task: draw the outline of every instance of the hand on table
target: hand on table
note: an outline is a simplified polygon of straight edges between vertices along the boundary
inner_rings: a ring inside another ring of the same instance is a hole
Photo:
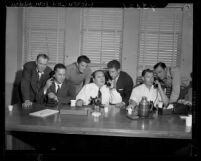
[[[48,93],[48,98],[53,99],[58,102],[58,99],[56,95],[52,92]]]
[[[125,107],[125,103],[123,102],[115,104],[116,107],[121,108]]]
[[[23,110],[24,109],[28,109],[32,107],[32,102],[29,100],[25,100],[25,101],[22,105]]]

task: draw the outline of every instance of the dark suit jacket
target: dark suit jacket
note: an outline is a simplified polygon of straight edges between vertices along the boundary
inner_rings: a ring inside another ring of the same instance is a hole
[[[36,68],[37,66],[35,61],[31,61],[24,64],[22,76],[21,83],[21,90],[23,102],[26,100],[31,100],[29,101],[36,102],[42,104],[44,103],[44,98],[43,89],[46,83],[46,82],[50,77],[51,68],[47,66],[45,70],[44,71],[44,75],[43,73],[39,81],[39,79],[38,72],[37,74]]]
[[[61,87],[61,88],[58,93],[56,93],[56,89],[54,81],[52,84],[48,89],[46,93],[46,95],[49,95],[47,94],[51,92],[53,93],[58,97],[59,103],[63,103],[66,104],[70,103],[70,100],[75,99],[75,90],[74,86],[72,86],[70,82],[66,79],[65,79]],[[56,104],[56,101],[48,98],[48,96],[46,96],[48,106],[49,105],[53,104],[52,105]]]
[[[118,79],[116,83],[116,89],[120,94],[122,98],[122,101],[125,102],[126,106],[127,104],[128,106],[130,97],[134,84],[132,78],[125,72],[124,71],[120,71],[120,74]]]

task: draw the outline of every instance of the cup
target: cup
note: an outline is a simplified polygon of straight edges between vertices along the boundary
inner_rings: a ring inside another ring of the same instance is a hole
[[[108,106],[105,106],[104,108],[104,112],[107,113],[109,110]]]
[[[192,125],[192,115],[188,115],[188,117],[186,117],[186,125],[187,127],[191,127]]]
[[[10,112],[13,110],[13,105],[8,105],[8,108]]]
[[[130,108],[128,108],[128,115],[132,115],[132,109]]]
[[[75,106],[76,104],[76,100],[71,100],[71,106]]]
[[[161,115],[163,114],[163,102],[159,102],[158,105],[158,114]]]

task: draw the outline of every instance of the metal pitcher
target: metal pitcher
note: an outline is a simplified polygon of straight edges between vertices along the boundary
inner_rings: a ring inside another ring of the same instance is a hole
[[[149,117],[150,108],[150,104],[148,100],[147,101],[147,97],[143,96],[142,99],[139,104],[138,111],[138,115],[141,117]]]

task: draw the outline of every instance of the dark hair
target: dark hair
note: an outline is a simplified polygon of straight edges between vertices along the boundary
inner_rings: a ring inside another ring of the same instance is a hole
[[[42,58],[49,60],[49,57],[45,54],[40,53],[40,54],[37,55],[37,59],[36,59],[37,61],[40,57],[44,57]]]
[[[110,61],[107,65],[107,66],[110,70],[110,68],[115,68],[116,70],[120,69],[120,62],[116,60],[114,60]]]
[[[159,66],[164,69],[166,68],[166,67],[165,63],[161,62],[158,62],[158,63],[154,65],[154,70]]]
[[[66,69],[66,66],[63,64],[59,63],[55,65],[54,67],[54,71],[55,73],[57,69]]]
[[[146,69],[142,71],[142,77],[144,77],[146,73],[153,73],[153,70],[149,69]]]
[[[104,75],[105,77],[105,74],[103,70],[97,70],[93,72],[91,76],[93,77],[91,78],[95,78],[95,76],[97,72],[102,72]]]
[[[82,55],[77,58],[77,62],[78,64],[82,62],[84,62],[88,64],[91,62],[89,58],[87,56],[83,55]]]

